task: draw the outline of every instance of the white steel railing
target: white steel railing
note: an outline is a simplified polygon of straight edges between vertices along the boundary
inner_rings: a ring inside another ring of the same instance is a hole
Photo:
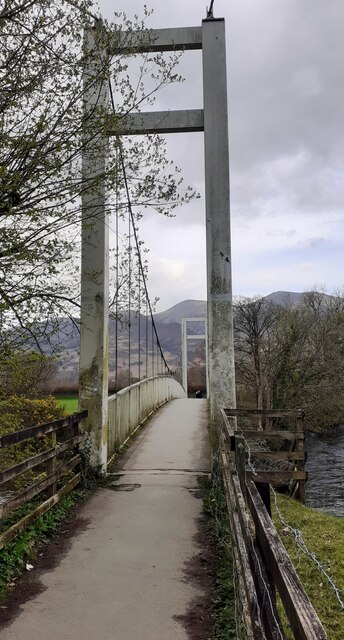
[[[162,375],[145,379],[131,386],[125,388],[108,398],[108,423],[109,427],[108,446],[108,460],[112,457],[135,431],[145,419],[161,405],[167,401],[174,398],[185,398],[186,394],[182,386],[172,376]]]

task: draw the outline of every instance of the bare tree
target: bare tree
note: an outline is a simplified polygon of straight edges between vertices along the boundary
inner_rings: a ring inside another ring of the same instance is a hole
[[[235,307],[235,329],[236,361],[238,382],[244,389],[246,402],[253,402],[257,408],[277,409],[300,408],[306,410],[306,427],[317,430],[323,430],[343,420],[344,416],[344,299],[341,295],[328,296],[321,292],[312,291],[304,294],[299,305],[294,306],[286,302],[282,305],[276,305],[263,298],[237,300]]]
[[[234,306],[234,317],[236,364],[239,383],[246,385],[253,391],[256,409],[270,408],[270,382],[272,361],[275,357],[276,345],[274,337],[277,318],[280,311],[275,304],[262,297],[236,299]]]

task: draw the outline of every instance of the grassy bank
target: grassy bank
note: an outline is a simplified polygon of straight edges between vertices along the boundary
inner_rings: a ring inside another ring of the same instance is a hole
[[[344,602],[344,518],[332,516],[304,506],[290,498],[277,494],[276,497],[278,509],[285,522],[281,522],[273,499],[273,518],[283,542],[306,591],[328,635],[329,640],[343,640],[344,634],[344,612],[341,608],[337,598],[326,577],[317,567],[312,559],[302,551],[295,541],[295,536],[285,523],[290,526],[300,532],[308,550],[314,554],[327,574],[332,577],[334,583],[340,591],[339,596]]]
[[[276,494],[277,509],[272,495],[273,518],[280,535],[308,596],[314,607],[325,629],[329,640],[344,640],[344,612],[329,581],[310,556],[314,556],[331,579],[338,590],[339,599],[344,602],[344,519],[326,514],[302,505],[297,501],[283,495]],[[214,631],[213,640],[240,639],[240,611],[236,611],[235,598],[235,584],[233,580],[233,562],[225,501],[220,486],[209,486],[205,500],[205,509],[209,517],[209,531],[217,546],[217,575],[214,596]],[[287,640],[293,640],[294,636],[288,628],[288,623],[281,604],[279,608],[283,625]],[[310,554],[305,554],[296,542],[293,530],[301,535]]]

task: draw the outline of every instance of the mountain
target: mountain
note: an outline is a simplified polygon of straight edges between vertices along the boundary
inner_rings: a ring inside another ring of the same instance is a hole
[[[330,303],[334,300],[334,296],[320,292],[316,292],[312,291],[299,293],[300,292],[291,292],[277,291],[279,292],[274,292],[265,296],[265,299],[274,303],[281,306],[290,306],[293,308],[297,308],[301,303],[304,296],[316,294],[319,298],[321,308],[323,312],[327,309]]]
[[[169,324],[173,322],[181,324],[182,318],[189,318],[193,317],[200,318],[205,318],[207,313],[207,305],[206,301],[196,300],[185,300],[185,301],[178,303],[169,309],[154,315],[155,321],[164,324]]]
[[[281,306],[290,306],[294,308],[300,305],[302,299],[303,293],[293,292],[278,291],[267,295],[265,299],[274,303]]]
[[[79,348],[79,332],[76,320],[61,318],[54,327],[55,331],[52,335],[50,340],[43,341],[42,348],[45,353],[55,355],[57,364],[55,387],[76,388],[78,378]],[[173,370],[179,364],[181,350],[181,318],[206,318],[207,302],[200,300],[185,300],[164,311],[154,315],[158,335],[167,362]],[[136,316],[131,318],[130,342],[131,346],[131,370],[132,376],[137,377],[140,371],[142,375],[151,375],[156,366],[156,350],[155,355],[151,345],[151,324],[146,322],[146,316]],[[117,340],[116,336],[116,323],[112,318],[109,323],[109,380],[113,381],[116,375],[116,359],[117,361],[117,372],[125,378],[129,363],[128,352],[129,334],[127,317],[123,316],[122,323],[118,323]],[[303,293],[278,291],[265,296],[266,300],[271,301],[279,305],[297,307],[301,302]],[[204,341],[190,341],[188,345],[188,353],[189,361],[201,361],[204,357],[203,351]],[[204,333],[204,325],[198,322],[188,324],[189,333],[200,334]],[[323,300],[325,308],[331,297],[325,294]],[[148,346],[147,351],[146,330],[148,326]],[[30,347],[35,349],[35,344],[28,340]],[[139,335],[141,347],[139,350]]]
[[[173,322],[181,324],[181,319],[193,317],[199,318],[206,317],[207,311],[207,305],[206,301],[198,300],[185,300],[160,313],[155,314],[155,320],[160,323],[168,325]],[[304,295],[310,294],[312,292],[300,292],[276,291],[265,296],[265,299],[278,305],[285,306],[291,305],[294,308],[300,305]],[[325,294],[320,294],[323,298],[324,307],[331,300],[332,296]]]

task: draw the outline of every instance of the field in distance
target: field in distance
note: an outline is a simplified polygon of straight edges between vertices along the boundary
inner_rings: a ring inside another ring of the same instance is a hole
[[[78,412],[78,402],[79,404],[78,396],[72,395],[57,395],[55,396],[60,405],[65,411],[68,414],[75,413],[73,412]]]

